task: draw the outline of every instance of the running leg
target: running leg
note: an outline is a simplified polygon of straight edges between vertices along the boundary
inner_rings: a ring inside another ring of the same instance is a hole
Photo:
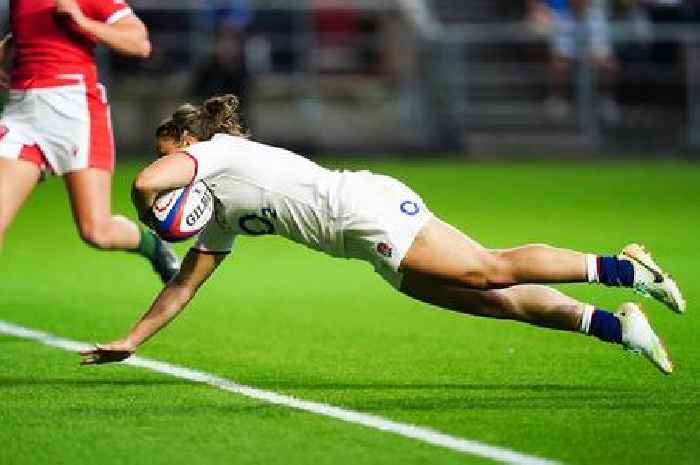
[[[40,179],[41,172],[39,168],[35,163],[27,161],[0,157],[0,252],[2,249],[5,234],[15,216],[19,209],[24,203]]]
[[[122,216],[112,215],[111,208],[111,172],[99,169],[90,168],[66,174],[64,178],[69,194],[74,217],[81,238],[89,245],[102,250],[120,250],[136,252],[148,259],[164,282],[168,281],[179,271],[179,261],[169,246],[158,238],[149,230],[140,228],[132,221]]]

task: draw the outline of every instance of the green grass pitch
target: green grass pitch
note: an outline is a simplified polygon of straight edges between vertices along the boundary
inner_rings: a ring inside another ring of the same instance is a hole
[[[700,165],[651,163],[580,164],[465,164],[458,162],[334,162],[334,166],[369,169],[398,177],[420,192],[433,211],[487,246],[506,247],[535,241],[593,252],[615,253],[629,241],[642,241],[677,278],[689,302],[687,315],[677,316],[652,301],[644,300],[646,311],[671,350],[677,372],[666,378],[641,358],[580,335],[548,331],[516,323],[473,318],[435,309],[397,294],[363,263],[332,259],[277,238],[244,238],[181,317],[140,351],[142,355],[210,372],[245,384],[381,416],[571,464],[688,464],[700,462],[700,289],[697,278],[700,255]],[[77,355],[0,335],[0,463],[13,465],[94,463],[107,464],[471,464],[492,462],[374,430],[261,402],[128,366],[79,367]],[[107,341],[124,333],[161,287],[140,257],[94,252],[81,244],[75,232],[61,182],[53,179],[38,188],[11,228],[0,262],[0,319],[78,340]],[[638,297],[630,291],[579,285],[562,287],[575,296],[608,309]],[[114,208],[133,217],[127,189],[138,166],[122,166],[115,177]]]

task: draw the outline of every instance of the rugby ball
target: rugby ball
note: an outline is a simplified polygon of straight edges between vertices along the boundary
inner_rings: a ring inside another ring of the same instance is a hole
[[[183,241],[197,234],[209,221],[213,213],[214,202],[212,194],[202,180],[191,185],[159,193],[152,207],[152,211],[156,221],[154,226],[157,234],[163,239],[169,242],[178,242]]]

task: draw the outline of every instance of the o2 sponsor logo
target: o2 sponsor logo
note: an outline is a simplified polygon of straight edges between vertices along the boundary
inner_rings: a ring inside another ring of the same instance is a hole
[[[421,211],[419,206],[415,201],[407,200],[401,203],[400,208],[401,212],[409,216],[414,216],[416,215]]]

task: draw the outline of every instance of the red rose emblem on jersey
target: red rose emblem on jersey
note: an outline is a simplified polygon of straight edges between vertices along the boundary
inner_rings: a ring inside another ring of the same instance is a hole
[[[383,242],[377,244],[376,249],[377,253],[388,258],[392,256],[393,251],[392,247],[388,244]]]
[[[9,130],[6,125],[0,125],[0,139],[4,138],[7,134],[8,134]]]

